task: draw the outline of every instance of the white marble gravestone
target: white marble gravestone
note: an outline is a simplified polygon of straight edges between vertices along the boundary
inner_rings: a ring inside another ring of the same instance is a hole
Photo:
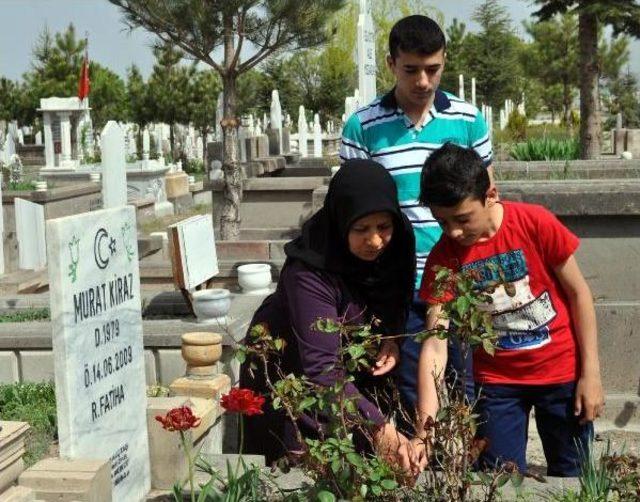
[[[175,230],[175,234],[180,252],[180,264],[184,289],[191,290],[219,273],[214,233],[214,228],[211,214],[192,216],[168,227]]]
[[[299,105],[298,130],[298,146],[299,152],[301,157],[308,157],[308,146],[307,142],[308,136],[308,128],[306,120],[305,109],[303,105]]]
[[[131,205],[49,220],[47,224],[51,317],[60,455],[72,459],[110,459],[113,502],[142,500],[150,488],[150,473],[146,415],[146,393],[135,211]]]
[[[47,262],[46,249],[44,206],[19,198],[15,198],[15,209],[16,235],[18,243],[18,249],[19,255],[18,268],[28,270],[37,270],[45,267]]]
[[[114,121],[109,121],[105,126],[101,135],[102,169],[102,186],[103,208],[113,208],[126,205],[127,201],[126,166],[124,132],[120,125]]]
[[[376,98],[376,71],[375,48],[375,33],[370,1],[364,0],[360,0],[359,6],[360,8],[357,25],[357,55],[358,77],[358,86],[360,95],[363,103],[367,104]]]
[[[322,157],[322,132],[319,115],[317,113],[314,116],[313,133],[314,157],[319,158],[317,157]]]

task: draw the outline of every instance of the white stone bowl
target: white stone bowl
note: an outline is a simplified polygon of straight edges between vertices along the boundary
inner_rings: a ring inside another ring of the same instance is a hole
[[[194,311],[199,323],[215,322],[225,318],[229,311],[230,307],[231,299],[229,290],[220,288],[213,289],[204,289],[193,292],[191,296]]]
[[[262,294],[270,292],[269,287],[272,281],[271,272],[271,267],[269,264],[259,263],[240,265],[237,270],[238,276],[238,282],[244,293],[253,294]]]

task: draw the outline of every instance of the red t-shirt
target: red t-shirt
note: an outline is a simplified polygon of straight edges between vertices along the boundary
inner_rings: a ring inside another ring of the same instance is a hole
[[[430,303],[442,303],[450,298],[437,297],[431,288],[434,278],[433,266],[440,265],[457,271],[461,269],[473,270],[479,273],[478,288],[498,279],[499,269],[503,271],[506,281],[510,283],[509,292],[500,284],[491,295],[493,302],[485,306],[492,314],[494,330],[499,337],[495,355],[491,356],[481,349],[474,350],[474,379],[481,383],[542,385],[572,382],[577,378],[576,342],[567,298],[553,270],[573,255],[579,244],[578,238],[559,222],[553,214],[541,206],[514,202],[502,202],[504,213],[502,224],[494,236],[487,240],[470,246],[462,246],[444,234],[428,256],[419,296]]]

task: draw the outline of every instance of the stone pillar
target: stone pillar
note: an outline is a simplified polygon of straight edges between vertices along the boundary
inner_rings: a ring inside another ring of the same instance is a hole
[[[58,112],[60,119],[61,147],[61,167],[68,167],[71,163],[71,126],[69,112]]]
[[[43,115],[44,142],[45,146],[45,163],[47,168],[51,168],[55,167],[55,163],[54,148],[52,130],[52,118],[50,112],[44,112]]]

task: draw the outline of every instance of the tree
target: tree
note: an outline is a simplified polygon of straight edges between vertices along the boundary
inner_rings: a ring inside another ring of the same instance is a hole
[[[109,69],[104,67],[95,61],[91,61],[89,67],[89,72],[91,83],[90,101],[92,122],[97,130],[101,130],[109,120],[123,121],[127,118],[126,95],[125,83],[122,78]]]
[[[523,45],[522,41],[514,34],[510,18],[505,8],[498,4],[497,0],[486,0],[477,7],[472,17],[480,26],[480,31],[476,33],[470,33],[465,38],[463,47],[464,55],[468,75],[476,76],[478,100],[498,109],[507,98],[519,98],[522,86],[523,74],[519,59],[519,55]]]
[[[170,129],[170,144],[175,159],[181,155],[176,149],[175,134],[175,124],[188,122],[189,98],[188,88],[190,84],[190,79],[195,75],[195,65],[187,66],[179,64],[184,58],[184,53],[168,42],[164,42],[153,47],[153,52],[156,59],[148,83],[148,94],[147,105],[150,109],[153,119],[168,124]]]
[[[223,85],[224,118],[221,122],[224,140],[224,200],[221,212],[221,237],[225,240],[238,240],[240,232],[239,204],[242,198],[242,174],[238,164],[237,139],[237,84],[238,76],[250,70],[267,58],[281,51],[317,46],[327,38],[323,27],[328,16],[345,5],[343,0],[251,0],[109,0],[119,7],[131,29],[141,27],[153,33],[166,43],[171,43],[193,58],[208,64],[220,75]],[[218,57],[216,48],[222,48],[222,56]],[[246,57],[242,60],[241,55],[246,47]]]
[[[40,99],[54,96],[61,97],[69,97],[76,96],[78,91],[78,81],[87,43],[85,39],[78,39],[73,24],[70,24],[64,32],[51,34],[47,28],[41,32],[33,49],[33,59],[30,70],[23,75],[24,83],[21,90],[23,105],[21,106],[23,123],[33,123],[37,118],[37,110],[40,104]],[[123,120],[126,115],[126,97],[124,81],[113,72],[95,61],[91,61],[89,71],[91,82],[90,102],[92,119],[97,128],[101,128],[108,120]]]
[[[145,83],[138,67],[134,64],[127,69],[127,82],[126,86],[127,102],[127,116],[128,120],[138,125],[138,134],[137,143],[142,144],[142,131],[147,124],[152,121],[153,115],[153,109],[147,84]]]
[[[9,121],[17,118],[19,113],[20,104],[19,100],[20,88],[18,84],[6,78],[2,77],[0,80],[0,120],[4,120]]]
[[[640,128],[640,100],[638,99],[640,95],[640,90],[638,86],[638,79],[628,70],[624,74],[612,80],[609,85],[603,100],[612,116],[608,125],[611,129],[615,124],[615,116],[620,112],[622,116],[622,124],[623,128]]]
[[[452,22],[446,29],[446,35],[447,41],[445,70],[441,79],[440,87],[447,91],[455,93],[458,86],[458,75],[467,71],[466,64],[464,58],[464,44],[466,36],[466,24],[458,21],[455,17]]]
[[[524,27],[533,40],[529,47],[523,60],[523,65],[528,76],[536,79],[551,90],[548,97],[542,97],[553,118],[559,110],[556,105],[561,104],[562,116],[565,124],[571,124],[571,108],[573,101],[574,89],[578,82],[577,20],[574,15],[565,13],[564,15],[558,15],[547,21],[538,23],[524,22]],[[560,89],[560,103],[558,103],[558,89]]]
[[[188,115],[193,126],[198,129],[203,140],[203,158],[206,163],[207,155],[207,134],[211,132],[215,127],[215,121],[217,105],[217,96],[221,89],[221,83],[218,75],[212,70],[205,70],[203,71],[197,71],[190,81],[188,89]]]
[[[556,13],[576,12],[578,16],[580,107],[580,133],[581,155],[582,159],[594,159],[600,154],[601,140],[601,123],[599,105],[598,79],[601,73],[598,58],[598,27],[608,25],[612,27],[614,36],[624,33],[636,37],[640,37],[640,5],[635,0],[534,0],[541,8],[533,14],[543,21],[552,18]]]

